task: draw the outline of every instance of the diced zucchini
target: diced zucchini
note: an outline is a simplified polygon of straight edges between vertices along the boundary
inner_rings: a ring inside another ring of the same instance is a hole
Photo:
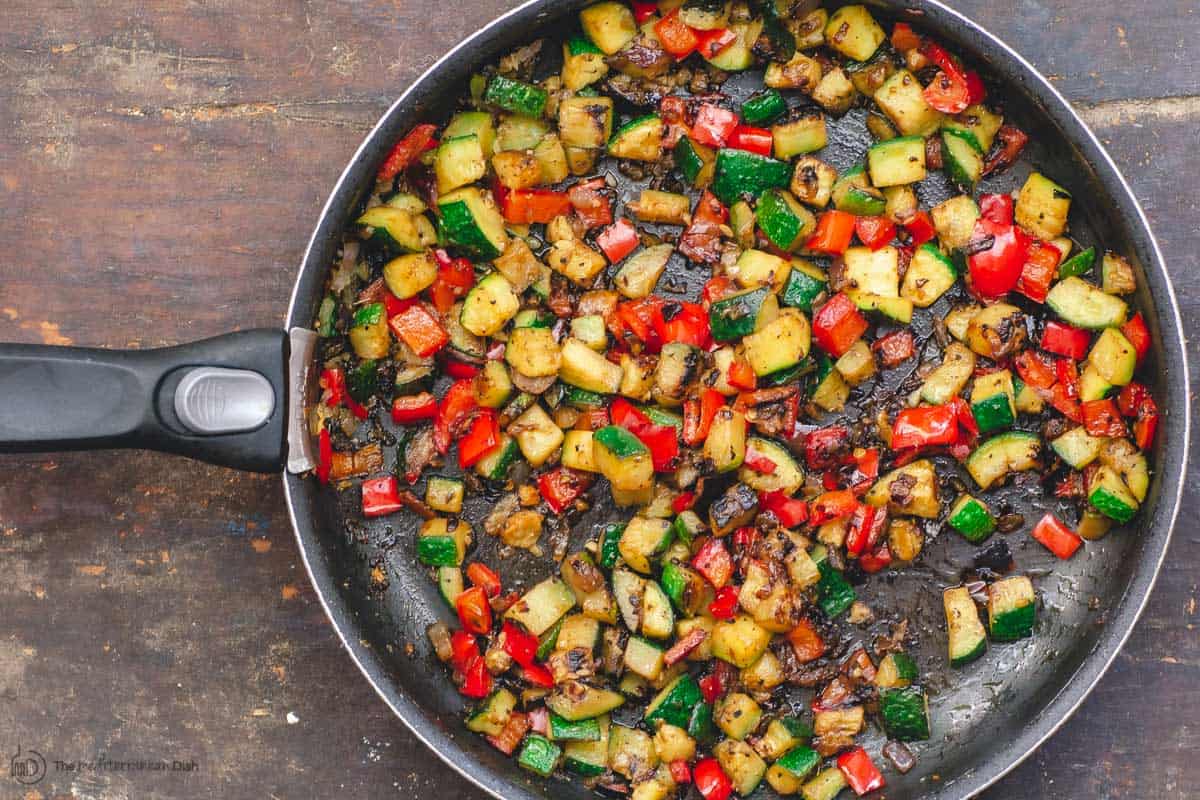
[[[631,779],[655,768],[659,761],[651,736],[643,731],[615,724],[610,727],[608,761],[609,768],[619,774]]]
[[[758,225],[773,244],[783,250],[793,250],[803,245],[816,229],[816,219],[812,212],[799,203],[786,189],[768,189],[759,200],[756,212]],[[748,250],[743,252],[743,257],[748,253],[756,253],[761,251]]]
[[[838,66],[825,73],[810,95],[814,101],[830,113],[839,115],[844,114],[850,109],[857,95],[857,91],[854,84],[847,76],[846,72]]]
[[[550,713],[549,718],[549,730],[550,738],[556,741],[579,741],[590,742],[601,741],[602,737],[601,727],[597,718],[574,721],[568,721],[556,714]]]
[[[546,699],[546,706],[552,711],[568,721],[575,721],[598,717],[609,712],[623,704],[625,699],[623,695],[612,691],[588,686],[577,681],[568,681],[559,685],[555,689]]]
[[[997,133],[1003,124],[1003,117],[982,105],[972,105],[960,114],[946,119],[941,127],[946,130],[954,130],[964,133],[970,134],[976,144],[981,155],[990,151]]]
[[[801,791],[802,783],[816,768],[820,762],[820,756],[809,747],[803,744],[797,744],[777,760],[767,772],[767,782],[780,794],[796,794]]]
[[[556,577],[550,577],[537,584],[522,596],[505,614],[505,618],[521,623],[533,635],[540,636],[576,605],[575,595],[565,583]],[[573,718],[559,711],[563,717]]]
[[[559,450],[564,440],[564,434],[540,405],[534,404],[509,426],[509,431],[515,438],[525,459],[534,467],[540,466]]]
[[[652,293],[674,251],[674,246],[666,242],[643,249],[627,260],[614,278],[614,284],[623,296],[634,299],[645,297]]]
[[[489,260],[498,257],[506,248],[508,241],[504,220],[491,194],[476,187],[464,187],[439,198],[438,203],[442,216],[442,228],[449,242],[461,247],[480,259]]]
[[[966,587],[956,587],[943,591],[943,603],[947,622],[949,659],[952,667],[962,666],[980,657],[986,649],[986,633],[978,613],[975,603]]]
[[[509,114],[502,116],[496,132],[495,147],[497,153],[505,151],[525,151],[534,149],[538,146],[549,131],[549,127],[547,123],[540,119],[520,114]]]
[[[1126,523],[1136,514],[1139,504],[1116,471],[1108,465],[1102,465],[1091,476],[1085,487],[1089,503],[1099,511],[1119,523]]]
[[[712,191],[722,202],[728,205],[745,195],[756,198],[769,188],[783,188],[789,185],[793,171],[788,163],[747,151],[726,148],[719,151],[716,160]]]
[[[612,129],[613,102],[611,98],[578,96],[560,100],[558,114],[559,137],[565,147],[595,150],[604,147],[611,137]]]
[[[406,299],[416,295],[433,284],[437,277],[438,265],[430,252],[403,255],[385,264],[383,272],[385,282],[392,294],[401,299]]]
[[[437,150],[435,158],[435,172],[437,179],[439,193],[445,194],[462,186],[473,183],[486,175],[487,165],[478,137],[470,135],[447,139],[443,139]]]
[[[632,568],[644,574],[651,574],[651,561],[657,559],[669,546],[671,539],[670,524],[665,520],[635,516],[630,520],[621,536],[619,546],[621,555]]]
[[[711,460],[717,472],[728,472],[741,466],[745,458],[747,425],[743,413],[727,407],[719,410],[714,417],[710,432],[703,445],[703,454],[705,458]]]
[[[874,101],[893,123],[902,136],[928,136],[940,127],[943,117],[941,113],[929,106],[924,97],[922,84],[909,70],[899,70],[886,80],[874,94]]]
[[[601,394],[616,394],[622,382],[622,368],[576,339],[568,337],[561,346],[561,364],[559,370],[559,377],[564,383]]]
[[[1095,286],[1077,277],[1069,277],[1055,284],[1048,293],[1045,303],[1059,316],[1072,325],[1092,329],[1100,329],[1119,326],[1125,322],[1128,312],[1127,304],[1119,298],[1105,293]]]
[[[781,286],[789,268],[789,262],[778,256],[756,249],[747,249],[741,253],[736,264],[736,278],[739,284],[747,289],[756,289],[760,287],[775,289]],[[762,203],[766,201],[770,193],[766,193],[760,203],[760,212]]]
[[[674,679],[663,688],[647,706],[643,715],[644,722],[651,725],[659,720],[683,729],[688,729],[695,706],[703,704],[703,696],[695,679],[687,672]]]
[[[1146,455],[1125,439],[1114,439],[1109,441],[1100,454],[1101,462],[1116,471],[1138,503],[1144,502],[1149,488],[1149,473]]]
[[[355,354],[374,370],[374,361],[385,358],[389,354],[391,341],[383,303],[373,303],[356,310],[353,319],[353,324],[349,333],[350,342]],[[358,401],[364,402],[371,392],[366,392]]]
[[[1095,368],[1098,374],[1112,385],[1123,386],[1131,382],[1137,363],[1137,353],[1135,348],[1117,328],[1105,328],[1093,345],[1087,359],[1087,363]]]
[[[1131,263],[1125,258],[1114,253],[1106,252],[1102,260],[1101,271],[1101,285],[1104,292],[1109,294],[1124,295],[1133,293],[1137,287],[1135,274]]]
[[[494,450],[483,457],[475,464],[475,469],[478,474],[491,480],[502,480],[506,477],[508,469],[518,458],[520,454],[520,450],[515,440],[506,433],[501,433],[499,444]]]
[[[886,38],[885,32],[875,20],[868,9],[862,5],[849,5],[838,9],[829,18],[824,30],[824,39],[828,45],[850,59],[860,62],[868,61]]]
[[[756,375],[763,376],[786,369],[797,364],[808,355],[811,342],[811,331],[807,318],[797,309],[788,308],[781,311],[776,319],[761,330],[747,336],[743,340],[744,353]]]
[[[674,149],[675,162],[683,175],[692,186],[699,188],[707,187],[711,183],[714,173],[716,161],[716,151],[695,141],[689,136],[683,136],[679,140]]]
[[[971,394],[971,408],[981,433],[987,433],[1012,426],[1016,418],[1015,395],[1011,374],[1007,369],[977,376],[974,381]]]
[[[815,152],[824,148],[828,141],[825,115],[818,113],[812,113],[772,125],[771,130],[773,138],[773,154],[776,159],[789,160],[795,156]]]
[[[904,688],[888,689],[880,692],[880,712],[886,732],[891,739],[904,742],[926,740],[930,738],[930,727],[927,696],[923,690],[918,687],[911,686]]]
[[[418,532],[417,543],[418,560],[428,566],[457,566],[461,564],[471,537],[471,526],[462,520],[447,520],[443,518],[434,518],[424,522]]]
[[[715,30],[727,27],[730,17],[730,4],[725,0],[686,0],[676,4],[679,8],[679,19],[687,26],[697,30]],[[664,8],[663,13],[668,13]]]
[[[752,49],[763,29],[763,22],[760,18],[742,22],[733,22],[727,27],[736,37],[733,42],[725,47],[712,57],[706,59],[709,64],[725,72],[735,72],[748,69],[754,65],[755,59]]]
[[[675,225],[686,225],[690,218],[690,200],[686,195],[650,189],[643,189],[639,197],[634,203],[630,203],[628,207],[641,221]]]
[[[589,287],[599,273],[605,269],[607,262],[603,255],[579,239],[561,239],[556,241],[545,256],[548,265],[555,271],[561,274],[580,286]]]
[[[845,276],[849,285],[849,290],[877,297],[892,298],[899,298],[899,251],[891,245],[875,250],[865,247],[851,247],[844,252]]]
[[[538,327],[525,327],[514,329],[511,333],[505,351],[505,360],[517,373],[532,378],[551,377],[560,372],[562,364],[562,355],[550,329]]]
[[[994,351],[994,342],[1010,342],[1018,331],[1024,331],[1026,321],[1023,312],[1015,306],[1002,302],[987,306],[970,318],[966,332],[966,342],[977,355],[998,360],[999,353]]]
[[[836,209],[860,216],[877,216],[883,214],[886,209],[886,200],[879,190],[870,185],[865,168],[860,165],[849,170],[836,181],[832,190],[832,199]]]
[[[484,102],[508,111],[534,118],[541,118],[548,101],[548,93],[540,87],[501,75],[492,76],[488,84],[483,98]]]
[[[1038,458],[1040,447],[1040,440],[1037,435],[1019,431],[1010,431],[996,436],[983,443],[971,453],[966,462],[967,471],[982,489],[987,489],[1011,473],[1036,469],[1039,465]]]
[[[600,471],[610,482],[613,488],[625,492],[638,492],[650,486],[653,481],[653,465],[649,451],[639,439],[624,428],[610,425],[593,433],[593,456]],[[649,565],[645,561],[632,565],[643,572],[649,572]],[[621,540],[630,535],[631,540],[642,544],[641,538],[632,536],[627,529]]]
[[[491,273],[469,291],[464,301],[459,321],[463,328],[478,336],[489,336],[501,330],[516,313],[519,309],[520,301],[507,279],[499,273]]]
[[[739,668],[745,668],[754,663],[766,649],[770,641],[771,633],[761,626],[749,615],[740,614],[731,620],[717,620],[712,635],[712,647],[714,657],[730,663]]]
[[[442,135],[443,140],[475,135],[478,139],[484,159],[491,158],[495,150],[496,133],[491,113],[482,111],[466,111],[454,115]]]
[[[636,21],[630,8],[624,2],[599,2],[580,11],[580,23],[588,39],[607,55],[611,55],[619,51],[637,35],[638,29]]]
[[[847,785],[845,778],[841,770],[836,767],[829,767],[818,774],[802,786],[801,791],[804,800],[833,800]]]
[[[793,259],[790,264],[790,269],[785,280],[780,300],[786,306],[798,308],[803,311],[811,313],[814,300],[827,289],[827,278],[824,272],[810,262],[800,259]]]
[[[902,652],[893,652],[886,655],[881,661],[876,673],[874,684],[881,689],[903,688],[909,686],[918,679],[918,671],[915,661],[909,656]]]
[[[464,495],[464,485],[461,480],[439,476],[430,476],[426,491],[426,504],[435,511],[452,514],[461,513]]]
[[[715,706],[714,720],[716,724],[729,738],[743,740],[757,728],[762,716],[762,709],[749,695],[739,692],[735,692],[728,695]]]
[[[1036,598],[1031,581],[1026,576],[1013,576],[992,583],[988,588],[988,599],[989,631],[993,640],[1002,642],[1013,641],[1031,636],[1036,614]]]
[[[748,743],[726,738],[714,748],[714,753],[722,769],[731,780],[735,792],[743,797],[752,793],[761,781],[767,770],[767,765]]]
[[[468,716],[466,724],[468,729],[474,732],[491,736],[497,736],[503,729],[516,706],[517,699],[509,689],[500,688],[487,697],[479,707],[473,713]]]
[[[561,455],[562,464],[569,468],[589,472],[598,472],[599,470],[593,455],[592,431],[585,431],[572,430],[565,432]]]
[[[1050,442],[1051,447],[1062,460],[1074,469],[1081,470],[1100,456],[1102,450],[1107,442],[1106,438],[1090,436],[1083,427],[1076,427],[1064,433]]]
[[[943,163],[947,174],[959,186],[969,189],[973,188],[982,175],[984,164],[983,155],[977,147],[978,143],[972,134],[952,129],[944,129],[941,134]]]
[[[653,581],[646,581],[643,597],[643,609],[641,631],[644,636],[656,639],[669,639],[674,631],[674,615],[669,598],[658,584]]]
[[[356,224],[371,230],[371,239],[382,244],[389,252],[412,253],[421,253],[427,247],[435,243],[437,239],[435,228],[424,215],[386,206],[377,206],[366,211],[356,220]]]
[[[594,719],[599,736],[593,740],[569,740],[564,747],[564,767],[570,772],[585,777],[592,777],[602,774],[607,768],[607,759],[610,722],[608,716],[602,715]],[[555,716],[551,717],[552,731]]]
[[[849,398],[851,388],[842,375],[835,367],[833,362],[822,354],[818,360],[818,368],[816,374],[816,378],[811,397],[813,403],[824,410],[831,412],[837,412],[841,410]]]
[[[931,209],[931,215],[940,244],[947,250],[958,250],[966,246],[972,239],[976,223],[980,215],[978,207],[973,199],[967,195],[959,195],[943,202]]]
[[[868,152],[867,161],[871,182],[877,188],[905,185],[919,182],[926,177],[925,141],[921,136],[906,136],[875,144]]]
[[[955,503],[947,517],[947,523],[970,542],[977,544],[983,541],[995,530],[996,522],[986,504],[970,495],[962,495]]]
[[[563,46],[563,68],[561,74],[564,88],[572,92],[576,92],[604,78],[609,70],[602,51],[588,40],[579,36],[572,36]]]
[[[608,144],[609,155],[617,158],[641,161],[655,161],[662,155],[664,125],[662,119],[655,115],[648,115],[633,120],[619,129]]]
[[[464,583],[461,569],[456,566],[442,566],[437,568],[437,580],[439,592],[443,598],[451,608],[455,608],[458,597],[464,589]]]
[[[657,679],[661,674],[664,666],[663,657],[663,651],[661,647],[637,636],[631,636],[625,647],[623,665],[634,673],[652,681]]]
[[[1037,238],[1048,241],[1061,236],[1066,228],[1072,195],[1040,173],[1034,172],[1029,177],[1020,192],[1016,202],[1014,219],[1016,223]]]
[[[930,306],[955,284],[957,275],[953,262],[931,243],[926,243],[916,250],[912,258],[904,277],[900,292],[901,296],[910,300],[915,306],[923,308]]]
[[[926,459],[919,459],[889,472],[872,486],[865,498],[867,503],[874,506],[888,506],[891,513],[912,515],[935,520],[939,516],[938,481],[932,462]],[[897,504],[891,497],[891,484],[902,475],[910,477],[916,481],[909,494],[910,501],[903,505]]]
[[[775,463],[775,470],[769,474],[760,473],[743,466],[739,473],[739,480],[759,492],[782,491],[789,496],[798,491],[804,482],[804,472],[787,450],[781,445],[773,441],[757,437],[751,437],[746,446]]]

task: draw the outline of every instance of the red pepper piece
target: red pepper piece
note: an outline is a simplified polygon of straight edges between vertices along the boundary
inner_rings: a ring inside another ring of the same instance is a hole
[[[732,537],[735,551],[741,553],[754,546],[758,539],[758,534],[757,529],[751,526],[744,526],[737,529]]]
[[[1063,388],[1068,398],[1075,399],[1079,398],[1079,382],[1080,378],[1078,368],[1074,361],[1066,358],[1055,361],[1055,373],[1057,381]]]
[[[826,647],[823,639],[817,631],[813,623],[805,617],[800,623],[787,634],[787,638],[792,646],[798,661],[803,664],[820,659],[825,652]]]
[[[878,250],[887,245],[896,237],[896,226],[889,218],[882,216],[867,216],[865,217],[857,217],[855,221],[855,231],[860,241],[872,250]]]
[[[436,131],[436,126],[432,124],[423,124],[415,127],[393,147],[377,174],[377,182],[390,182],[397,175],[408,168],[421,154],[435,145],[434,135]]]
[[[1139,363],[1150,349],[1151,343],[1151,337],[1143,316],[1140,310],[1120,328],[1121,332],[1134,347],[1137,353],[1137,359]]]
[[[528,714],[523,712],[514,711],[510,715],[508,720],[501,732],[495,736],[486,736],[489,743],[502,753],[511,756],[532,726]]]
[[[401,510],[404,506],[399,496],[399,486],[396,476],[388,476],[364,481],[361,488],[362,498],[362,511],[365,517],[377,517],[387,515]]]
[[[921,210],[915,216],[904,225],[910,237],[910,244],[913,248],[917,248],[936,237],[936,229],[928,212]]]
[[[847,489],[828,491],[814,498],[810,503],[809,522],[811,526],[817,527],[831,520],[849,516],[855,513],[860,504],[852,491]]]
[[[1081,538],[1067,527],[1052,514],[1048,513],[1036,525],[1031,534],[1033,538],[1042,544],[1059,558],[1064,560],[1070,558],[1083,543]]]
[[[885,368],[893,368],[912,357],[915,352],[914,338],[910,329],[904,328],[892,332],[876,340],[871,346],[871,351],[878,355],[881,365]]]
[[[969,434],[973,436],[979,435],[980,429],[969,404],[962,397],[955,397],[948,405],[953,408],[958,425]]]
[[[669,763],[669,770],[673,781],[677,784],[688,784],[692,781],[691,771],[686,760],[682,759],[677,759]]]
[[[761,474],[767,475],[774,474],[777,468],[776,462],[751,447],[747,447],[744,456],[744,465],[748,468]]]
[[[502,590],[502,583],[498,574],[481,562],[472,562],[466,569],[466,577],[472,585],[483,589],[489,598],[493,598],[499,596]]]
[[[645,298],[621,303],[617,309],[617,314],[624,327],[645,344],[647,352],[656,353],[661,349],[662,342],[657,329],[662,325],[659,321],[663,300],[655,295]]]
[[[567,197],[576,214],[583,222],[588,230],[613,223],[611,199],[607,193],[606,181],[602,177],[576,184],[567,190]]]
[[[535,663],[539,643],[538,638],[534,636],[510,621],[506,620],[502,624],[503,647],[505,652],[518,664],[526,667]]]
[[[911,447],[923,447],[953,443],[958,437],[958,416],[955,408],[949,405],[904,409],[899,412],[893,425],[891,444],[892,450],[899,450]]]
[[[465,630],[460,629],[453,632],[451,636],[451,665],[460,672],[465,672],[472,661],[481,655],[474,635]]]
[[[1052,406],[1070,420],[1077,422],[1082,422],[1082,413],[1077,390],[1073,394],[1069,384],[1056,383],[1049,392],[1049,400]]]
[[[705,701],[710,704],[721,698],[725,693],[725,687],[719,673],[714,672],[699,679],[698,684]]]
[[[864,449],[856,449],[851,458],[854,464],[854,469],[848,479],[849,484],[857,496],[866,492],[878,476],[879,472],[880,454],[876,447]]]
[[[836,358],[844,354],[868,330],[869,324],[849,297],[844,292],[839,292],[829,299],[814,315],[812,326],[812,335],[818,346]]]
[[[1086,357],[1091,341],[1091,335],[1089,331],[1065,324],[1057,321],[1051,320],[1046,323],[1041,338],[1040,345],[1043,350],[1075,360],[1081,360]]]
[[[393,421],[401,425],[408,425],[436,417],[438,408],[436,398],[428,392],[423,392],[416,395],[400,397],[393,399],[392,414]]]
[[[340,406],[348,396],[344,372],[339,368],[327,368],[322,371],[319,382],[324,391],[321,402],[332,408]]]
[[[1061,252],[1052,245],[1035,241],[1030,247],[1026,262],[1016,285],[1016,290],[1038,303],[1044,303],[1050,287],[1057,275],[1059,262],[1061,261]]]
[[[954,75],[941,70],[934,77],[930,84],[924,88],[923,95],[927,104],[937,110],[947,114],[958,114],[965,110],[970,104],[971,90],[964,75]]]
[[[675,342],[688,344],[705,350],[711,342],[710,325],[707,311],[699,304],[687,302],[670,302],[663,305],[654,319],[656,331],[663,344]]]
[[[545,502],[556,514],[561,512],[569,505],[573,503],[591,484],[591,480],[587,474],[565,467],[559,467],[539,477],[538,482],[538,488]]]
[[[702,443],[707,437],[716,414],[725,404],[724,396],[715,390],[708,388],[702,388],[698,400],[687,400],[684,404],[684,420],[682,436],[685,444],[693,447]]]
[[[521,678],[532,685],[544,688],[553,688],[555,684],[552,672],[546,667],[535,663],[523,667],[521,671]]]
[[[714,618],[725,620],[731,619],[735,616],[738,606],[738,588],[733,586],[724,586],[717,590],[714,600],[709,604],[708,611]]]
[[[476,586],[460,593],[455,603],[458,616],[464,629],[472,633],[485,635],[490,632],[492,624],[491,609],[486,591],[482,587]]]
[[[717,29],[713,30],[694,30],[697,40],[697,50],[705,59],[711,59],[735,42],[738,37],[736,33],[728,29]]]
[[[1148,389],[1143,385],[1135,381],[1128,384],[1120,390],[1117,399],[1119,409],[1125,417],[1136,417],[1145,401],[1150,397]]]
[[[733,572],[733,564],[732,557],[722,541],[716,538],[711,538],[704,543],[693,557],[691,563],[693,567],[715,587],[720,588],[727,586]]]
[[[443,455],[449,452],[450,446],[457,433],[455,429],[464,418],[478,407],[472,379],[460,379],[452,385],[441,400],[434,422],[434,440],[436,449]]]
[[[323,484],[328,484],[332,470],[333,452],[331,440],[331,435],[328,429],[322,428],[318,440],[318,464],[316,470],[316,475],[319,481]]]
[[[447,358],[442,361],[445,373],[449,376],[456,379],[473,379],[479,374],[480,370],[478,366],[461,361],[455,358]]]
[[[1025,350],[1018,354],[1014,360],[1014,364],[1022,381],[1036,389],[1048,389],[1056,382],[1054,368],[1044,360],[1042,356],[1031,350]]]
[[[982,194],[979,199],[980,216],[998,225],[1012,225],[1014,220],[1014,198],[1009,194]]]
[[[1159,415],[1156,403],[1146,387],[1136,382],[1132,382],[1121,389],[1117,399],[1118,407],[1124,416],[1136,418],[1133,427],[1134,441],[1141,450],[1148,450],[1152,444],[1158,425]]]
[[[869,756],[863,748],[857,747],[840,755],[837,762],[839,769],[852,789],[858,796],[862,796],[872,791],[882,788],[885,784],[884,778]]]
[[[488,671],[484,660],[481,656],[477,656],[468,664],[464,674],[464,681],[459,690],[464,696],[481,699],[487,697],[491,692],[493,684],[493,677]]]
[[[706,310],[715,302],[727,296],[736,292],[736,287],[728,277],[721,275],[713,278],[706,282],[703,287],[701,293],[702,305]]]
[[[1000,298],[1016,287],[1026,262],[1029,249],[1029,237],[1014,225],[1000,225],[982,218],[975,223],[974,240],[992,240],[990,247],[973,253],[967,257],[969,274],[973,290],[983,298]]]
[[[773,149],[773,135],[771,130],[743,125],[738,125],[729,136],[727,144],[729,148],[752,152],[765,156],[771,156]]]
[[[672,502],[672,510],[675,514],[679,514],[693,507],[695,500],[695,493],[691,491],[685,491],[675,497]]]
[[[499,446],[500,436],[497,415],[494,409],[480,409],[466,435],[458,441],[458,462],[460,467],[464,469],[472,466]]]
[[[818,225],[813,235],[804,246],[808,249],[831,255],[841,255],[847,250],[855,232],[855,216],[846,212],[831,210],[823,213],[818,220]]]
[[[784,528],[794,528],[806,521],[809,517],[807,504],[802,500],[790,497],[780,490],[779,490],[759,494],[759,506],[761,511],[772,513]]]
[[[805,459],[809,468],[814,470],[825,469],[835,466],[840,463],[849,439],[849,432],[847,428],[839,425],[815,430],[808,433],[805,438]]]
[[[519,189],[506,191],[502,204],[502,209],[505,220],[515,224],[548,223],[557,217],[568,214],[573,206],[565,193],[546,189],[537,188],[535,189]]]
[[[891,36],[891,42],[894,48],[901,52],[917,49],[921,46],[922,40],[921,38],[908,23],[899,22],[894,25]]]
[[[986,99],[987,95],[986,87],[979,73],[974,70],[970,70],[965,73],[965,78],[968,90],[968,104],[973,105],[981,103]]]
[[[733,791],[732,783],[715,758],[706,758],[698,761],[693,769],[693,782],[704,800],[727,800]]]
[[[681,21],[677,8],[654,25],[654,29],[664,49],[677,60],[681,60],[696,50],[699,44],[699,40],[694,31]]]
[[[888,545],[885,541],[878,549],[873,552],[863,554],[859,560],[859,564],[865,573],[872,574],[878,573],[891,564],[892,558]]]
[[[1115,402],[1110,398],[1081,403],[1081,412],[1085,429],[1089,435],[1097,437],[1125,437],[1128,433]]]
[[[427,358],[442,349],[449,342],[449,337],[438,316],[420,303],[413,305],[390,319],[388,324],[393,334],[407,345],[418,357]]]
[[[440,313],[448,314],[456,303],[463,298],[475,283],[475,275],[473,266],[469,260],[460,258],[439,265],[438,276],[430,290],[431,302]]]
[[[757,385],[757,378],[751,365],[745,358],[739,355],[730,364],[726,381],[735,388],[747,391],[753,391]]]
[[[644,23],[657,14],[658,8],[658,4],[653,0],[632,0],[632,8],[636,22],[640,25]]]
[[[629,220],[622,218],[602,231],[596,238],[596,242],[610,263],[615,265],[635,250],[639,244],[640,238],[636,229]]]
[[[694,140],[702,144],[714,147],[723,147],[733,132],[738,126],[738,116],[733,112],[712,104],[704,104],[699,109],[690,134]]]
[[[884,532],[887,522],[887,515],[886,510],[872,506],[860,504],[855,510],[850,528],[847,534],[846,545],[848,553],[855,555],[862,555],[874,550]]]

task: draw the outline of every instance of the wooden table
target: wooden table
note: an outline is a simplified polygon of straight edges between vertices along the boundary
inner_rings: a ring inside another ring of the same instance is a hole
[[[135,348],[176,343],[239,328],[280,325],[303,246],[329,189],[362,136],[398,92],[449,46],[516,2],[509,0],[264,0],[249,2],[6,0],[0,35],[0,339]],[[0,798],[201,798],[415,797],[436,788],[444,798],[481,796],[416,743],[377,699],[340,647],[302,573],[277,479],[242,475],[151,453],[0,457],[0,754],[36,749],[49,761],[167,759],[197,766],[176,771],[56,771],[27,793],[0,766]],[[1190,329],[1200,316],[1196,171],[1200,102],[1200,12],[1188,0],[1027,0],[1018,4],[963,0],[955,4],[1017,47],[1056,82],[1105,140],[1148,211],[1166,254]],[[1200,638],[1196,631],[1200,538],[1193,520],[1200,494],[1194,487],[1149,609],[1114,667],[1069,725],[987,797],[1191,799],[1200,787]]]

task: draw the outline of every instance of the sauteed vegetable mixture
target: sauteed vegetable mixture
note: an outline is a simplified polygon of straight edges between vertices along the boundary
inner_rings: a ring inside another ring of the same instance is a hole
[[[920,557],[926,537],[946,534],[981,545],[995,533],[1033,537],[1061,560],[1135,516],[1146,497],[1158,409],[1135,375],[1151,344],[1147,326],[1124,298],[1136,290],[1135,271],[1121,254],[1079,248],[1068,235],[1072,198],[1046,164],[1012,194],[978,192],[979,181],[1014,166],[1029,138],[990,101],[981,76],[936,40],[901,22],[888,31],[861,4],[826,10],[803,0],[664,0],[587,6],[562,43],[538,39],[476,75],[448,123],[419,125],[396,144],[334,270],[319,315],[323,392],[309,419],[320,446],[319,480],[360,495],[364,517],[417,513],[423,520],[413,549],[460,622],[430,628],[432,646],[471,707],[465,725],[536,774],[572,773],[605,791],[658,800],[693,786],[708,800],[751,794],[764,779],[778,793],[828,800],[848,788],[860,796],[885,785],[885,771],[912,769],[910,742],[936,737],[907,625],[848,649],[839,631],[871,618],[854,585]],[[982,579],[945,590],[946,658],[956,667],[987,656],[988,645],[1035,635],[1038,595],[999,537],[979,555]],[[471,556],[480,536],[545,556],[545,579],[533,586],[504,586],[498,565]],[[1074,501],[1074,516],[1025,521],[988,495],[1006,482]],[[602,492],[625,514],[574,553],[563,534]],[[495,506],[477,529],[459,516],[470,495],[487,495]],[[859,139],[832,136],[828,122],[854,111],[866,124]],[[857,151],[860,164],[840,173],[821,156],[832,147]],[[878,753],[855,744],[870,723],[891,741]],[[723,88],[733,80],[755,84],[738,102]],[[782,695],[798,687],[813,690],[805,708]]]

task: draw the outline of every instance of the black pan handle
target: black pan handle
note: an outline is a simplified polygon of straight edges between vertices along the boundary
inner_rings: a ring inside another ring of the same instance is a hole
[[[278,472],[284,468],[288,411],[287,336],[283,330],[263,329],[234,333],[175,347],[137,351],[13,344],[0,344],[0,453],[129,448],[155,449],[247,471]]]

